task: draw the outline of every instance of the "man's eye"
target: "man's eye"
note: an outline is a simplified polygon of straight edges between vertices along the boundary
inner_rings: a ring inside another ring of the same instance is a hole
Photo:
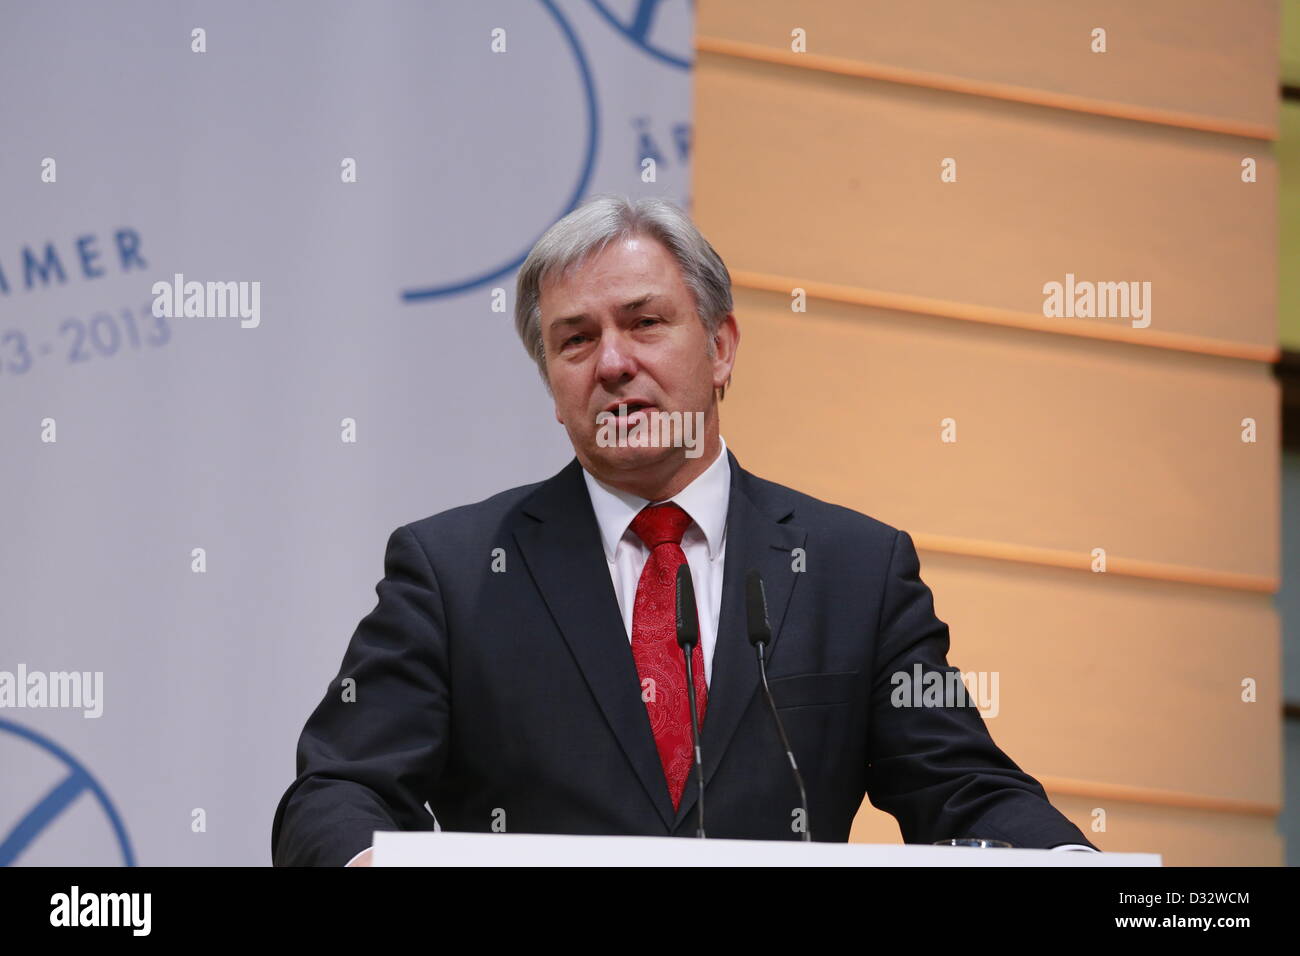
[[[575,343],[577,340],[585,338],[585,334],[578,333],[570,337],[562,343],[562,347],[566,347],[571,344]]]
[[[660,320],[657,318],[643,317],[638,320],[638,324],[642,322],[648,322],[657,324]]]

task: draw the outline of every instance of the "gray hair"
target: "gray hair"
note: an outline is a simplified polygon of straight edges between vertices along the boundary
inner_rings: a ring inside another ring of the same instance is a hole
[[[723,320],[733,309],[730,275],[723,261],[682,209],[667,200],[650,197],[633,200],[613,194],[601,194],[587,200],[549,228],[538,240],[519,269],[516,286],[515,325],[521,341],[537,365],[544,383],[550,391],[541,325],[540,290],[545,278],[562,273],[593,255],[599,254],[612,242],[635,236],[649,236],[659,241],[676,260],[694,297],[697,313],[706,330],[710,357],[715,354],[714,337]]]

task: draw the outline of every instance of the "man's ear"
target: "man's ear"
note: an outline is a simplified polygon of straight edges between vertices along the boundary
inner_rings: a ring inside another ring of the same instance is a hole
[[[739,328],[733,313],[728,313],[719,325],[714,337],[715,354],[714,361],[714,388],[722,388],[730,380],[740,339]]]

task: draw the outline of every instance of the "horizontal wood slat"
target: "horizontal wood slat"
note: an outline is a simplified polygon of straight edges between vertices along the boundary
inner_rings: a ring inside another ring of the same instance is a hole
[[[986,96],[1025,97],[1064,109],[1107,110],[1146,122],[1167,122],[1272,139],[1276,129],[1278,5],[1275,0],[1094,0],[1084,3],[1053,3],[1040,0],[1011,0],[974,4],[960,0],[914,0],[897,4],[827,3],[793,4],[786,0],[748,0],[743,5],[707,0],[697,10],[697,49],[734,55],[782,57],[807,68],[858,70],[894,82],[922,84]],[[1106,53],[1093,53],[1093,29],[1106,30]],[[803,29],[806,53],[791,52],[792,30]]]
[[[1220,357],[1275,363],[1281,358],[1281,350],[1275,347],[1247,345],[1234,342],[1148,329],[1139,330],[1122,326],[1115,327],[1083,322],[1065,322],[1036,314],[888,292],[742,270],[730,270],[733,285],[790,295],[797,289],[802,289],[808,296],[839,302],[982,323],[1051,334],[1057,334]]]

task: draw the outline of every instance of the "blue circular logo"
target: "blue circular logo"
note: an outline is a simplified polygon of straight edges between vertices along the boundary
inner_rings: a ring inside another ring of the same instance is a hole
[[[648,54],[662,62],[681,69],[690,69],[692,64],[688,53],[668,50],[653,43],[649,38],[665,0],[638,0],[630,21],[625,23],[616,18],[601,0],[590,0],[592,5],[608,23]]]
[[[551,0],[540,0],[543,7],[548,11],[563,33],[579,71],[583,87],[588,130],[584,161],[575,185],[556,220],[561,218],[576,207],[588,188],[594,168],[599,130],[599,120],[594,79],[585,53],[572,26]],[[471,277],[435,286],[402,290],[401,297],[405,302],[414,302],[456,294],[491,282],[516,270],[522,264],[536,237],[503,264]]]
[[[82,764],[51,740],[25,727],[0,718],[0,732],[7,732],[39,748],[63,764],[67,771],[66,775],[13,824],[0,843],[0,866],[11,866],[25,850],[65,812],[83,792],[89,792],[98,803],[111,827],[125,866],[135,866],[131,844],[121,817],[101,785]]]

